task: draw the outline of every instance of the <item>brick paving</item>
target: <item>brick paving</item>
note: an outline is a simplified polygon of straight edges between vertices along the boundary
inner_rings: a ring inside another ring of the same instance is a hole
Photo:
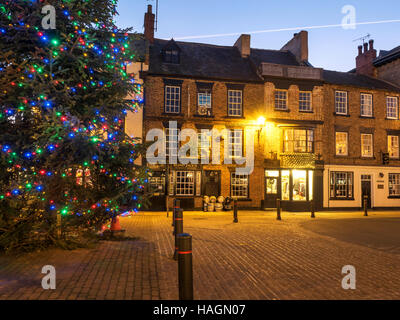
[[[282,213],[283,221],[276,221],[274,212],[253,212],[239,212],[239,224],[233,224],[232,214],[222,213],[206,213],[184,212],[184,231],[193,235],[193,250],[195,298],[212,300],[251,299],[400,299],[400,251],[392,247],[373,247],[335,237],[319,231],[319,222],[338,224],[337,219],[359,218],[363,213],[317,213],[317,219],[312,221],[306,213]],[[173,242],[171,218],[167,218],[165,213],[149,213],[145,212],[129,218],[120,219],[129,236],[139,237],[139,240],[116,242],[103,242],[94,249],[68,251],[54,250],[23,255],[18,257],[0,256],[0,299],[136,299],[178,299],[177,276],[177,263],[172,260]],[[57,272],[57,289],[48,291],[41,288],[41,268],[45,265],[55,265]],[[341,285],[342,277],[341,270],[344,265],[354,265],[357,271],[357,290],[342,290]],[[388,217],[400,218],[400,214],[375,212],[365,219],[382,219]],[[352,231],[357,238],[357,227]]]

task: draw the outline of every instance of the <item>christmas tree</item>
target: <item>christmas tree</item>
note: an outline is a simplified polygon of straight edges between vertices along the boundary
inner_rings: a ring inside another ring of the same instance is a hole
[[[24,249],[51,244],[69,243],[82,232],[95,231],[110,219],[128,210],[136,211],[140,208],[146,175],[145,169],[134,164],[143,148],[136,140],[124,134],[124,118],[128,112],[135,112],[141,103],[139,97],[141,86],[135,83],[133,76],[127,73],[127,64],[136,60],[132,44],[133,34],[115,27],[116,0],[57,0],[48,2],[36,0],[13,0],[0,3],[0,242],[0,250]],[[62,238],[57,237],[60,215],[62,223]]]

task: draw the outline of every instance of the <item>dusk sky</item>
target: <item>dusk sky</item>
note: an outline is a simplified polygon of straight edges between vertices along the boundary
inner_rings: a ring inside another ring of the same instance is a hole
[[[299,1],[295,0],[272,1],[250,0],[245,1],[227,0],[204,0],[200,1],[186,0],[159,0],[158,30],[156,38],[174,38],[233,33],[247,33],[251,31],[270,30],[310,26],[337,25],[343,20],[342,7],[346,5],[353,5],[356,9],[356,18],[357,23],[400,19],[400,0],[383,0],[379,1],[369,0],[336,0],[332,1],[312,0]],[[363,41],[352,41],[369,33],[375,41],[375,49],[388,50],[400,45],[400,22],[382,23],[384,24],[357,25],[355,29],[346,30],[341,27],[334,27],[309,30],[309,60],[314,66],[337,71],[347,71],[355,67],[355,57],[357,53],[357,47]],[[148,4],[152,4],[155,11],[155,0],[119,0],[119,16],[116,21],[120,27],[133,27],[133,31],[143,32],[143,19]],[[252,48],[279,49],[292,37],[296,30],[252,34],[251,44]],[[207,43],[221,45],[233,45],[238,35],[195,39],[188,39],[183,41]]]

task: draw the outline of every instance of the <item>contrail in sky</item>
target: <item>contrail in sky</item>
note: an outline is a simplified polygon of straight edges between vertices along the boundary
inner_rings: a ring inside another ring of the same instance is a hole
[[[303,30],[310,29],[319,29],[328,28],[343,27],[343,24],[334,24],[330,25],[310,26],[295,27],[276,29],[259,30],[255,31],[236,33],[212,34],[206,35],[190,36],[178,37],[174,40],[185,40],[194,39],[211,38],[231,36],[237,36],[243,34],[243,33],[248,34],[254,34],[269,33],[287,31]],[[393,23],[400,22],[400,19],[396,20],[386,20],[378,21],[362,22],[351,24],[352,26],[369,25],[378,24]]]

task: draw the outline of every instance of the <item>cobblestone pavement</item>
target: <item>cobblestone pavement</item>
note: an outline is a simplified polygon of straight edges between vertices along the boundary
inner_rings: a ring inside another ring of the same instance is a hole
[[[392,241],[379,243],[375,246],[369,241],[364,245],[366,234],[374,232],[374,225],[384,219],[389,219],[399,227],[390,227],[390,233],[400,234],[400,213],[372,212],[369,217],[362,217],[363,212],[345,213],[339,212],[333,213],[325,212],[317,213],[317,219],[311,220],[306,213],[282,213],[283,221],[277,221],[273,212],[239,212],[239,223],[233,224],[232,214],[184,212],[184,231],[193,235],[194,293],[196,299],[366,299],[400,299],[400,242],[396,245],[396,235],[383,233],[382,237],[388,236]],[[119,242],[102,242],[96,249],[68,251],[54,250],[15,257],[0,256],[0,299],[178,299],[177,276],[177,263],[172,260],[173,244],[171,217],[167,218],[165,213],[145,213],[121,219],[122,227],[127,230],[127,234],[140,240]],[[57,290],[47,292],[41,288],[41,268],[45,265],[55,265],[57,272]],[[344,265],[354,265],[357,272],[357,290],[342,290],[341,285],[342,277],[341,270]],[[343,237],[343,222],[352,220],[354,225],[347,227],[348,232]],[[361,227],[370,221],[367,229]],[[381,233],[382,227],[377,227],[377,233]]]

